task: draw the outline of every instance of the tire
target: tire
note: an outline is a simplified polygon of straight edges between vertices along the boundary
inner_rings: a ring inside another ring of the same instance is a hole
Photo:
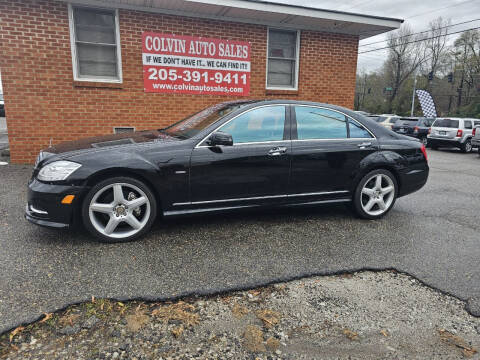
[[[150,229],[155,220],[157,212],[157,202],[153,193],[147,185],[136,179],[129,177],[114,177],[100,182],[92,187],[84,199],[82,206],[82,218],[85,228],[100,241],[110,243],[132,241],[141,237]]]
[[[426,137],[422,137],[420,140],[425,147],[428,147],[428,141]]]
[[[390,171],[383,169],[378,169],[370,172],[361,179],[356,188],[354,195],[353,204],[355,212],[360,218],[372,220],[378,219],[386,215],[394,206],[398,192],[398,183],[394,175]],[[393,187],[390,192],[383,193],[378,187],[377,179],[379,176],[382,178],[380,187],[385,190],[389,187]],[[373,205],[368,211],[369,202],[373,200]],[[366,188],[368,192],[372,192],[371,195],[363,193]],[[382,200],[384,208],[383,209],[380,202]]]
[[[472,152],[473,148],[471,143],[471,139],[467,139],[464,144],[461,145],[461,151],[464,153],[468,153]]]

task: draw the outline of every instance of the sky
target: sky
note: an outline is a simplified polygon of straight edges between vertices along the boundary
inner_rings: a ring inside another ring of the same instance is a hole
[[[480,19],[480,0],[344,0],[340,1],[336,0],[266,0],[273,2],[321,8],[364,14],[404,19],[406,23],[410,25],[414,32],[419,32],[428,29],[429,22],[441,16],[445,19],[451,19],[451,24],[453,24],[476,19]],[[364,71],[369,72],[376,70],[382,65],[387,52],[384,50],[359,55],[358,62],[358,72]],[[373,49],[386,46],[385,42],[367,46],[361,45],[386,39],[386,34],[373,37],[361,41],[359,51]],[[480,20],[470,23],[449,28],[449,32],[453,32],[475,27],[480,27]],[[448,37],[450,43],[459,35],[452,35]]]

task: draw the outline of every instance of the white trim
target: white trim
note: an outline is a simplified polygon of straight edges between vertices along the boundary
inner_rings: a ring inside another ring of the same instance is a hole
[[[119,14],[118,9],[106,8],[105,7],[78,5],[74,3],[68,3],[68,13],[70,33],[70,40],[72,59],[72,68],[74,81],[94,82],[113,83],[122,83],[123,81],[122,63],[121,52],[120,32],[119,19]],[[78,73],[79,72],[77,55],[75,34],[74,11],[73,7],[83,7],[89,9],[94,9],[114,11],[115,17],[116,55],[118,78],[106,78],[93,76],[87,77],[80,77]]]
[[[105,8],[118,8],[179,16],[183,16],[240,23],[257,24],[271,26],[279,26],[287,28],[328,32],[344,34],[359,35],[360,40],[394,30],[399,28],[403,21],[400,19],[351,13],[283,4],[260,2],[241,0],[223,0],[220,5],[218,0],[175,0],[180,4],[184,5],[185,9],[168,9],[154,6],[152,1],[148,4],[136,4],[128,3],[124,0],[56,0],[64,2],[74,2],[80,4],[95,6],[102,6]],[[223,6],[225,8],[242,9],[289,15],[294,20],[297,18],[320,19],[332,20],[340,23],[344,22],[363,25],[365,28],[356,28],[353,32],[340,26],[336,27],[312,24],[306,25],[289,24],[288,22],[280,22],[269,21],[259,18],[244,18],[232,17],[209,13],[198,13],[193,10],[189,11],[188,8],[189,3]]]
[[[266,45],[267,50],[266,57],[266,77],[265,84],[266,90],[281,90],[294,91],[298,91],[298,86],[299,80],[298,78],[299,74],[300,52],[300,45],[301,33],[299,29],[294,30],[286,28],[272,27],[268,26],[267,29],[267,47]],[[291,32],[296,31],[297,36],[296,37],[296,47],[295,72],[294,87],[274,86],[268,86],[268,75],[269,53],[269,43],[270,41],[269,36],[270,30],[290,31]]]

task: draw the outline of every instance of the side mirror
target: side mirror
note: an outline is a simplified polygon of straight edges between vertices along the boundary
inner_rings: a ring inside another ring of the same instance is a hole
[[[233,144],[233,139],[232,135],[229,134],[224,132],[219,131],[214,133],[208,138],[208,139],[206,143],[210,146],[217,146],[221,145],[228,146],[232,146]]]

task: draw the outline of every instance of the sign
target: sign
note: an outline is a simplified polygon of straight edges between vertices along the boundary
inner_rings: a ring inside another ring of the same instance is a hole
[[[143,49],[143,66],[144,88],[145,92],[166,93],[203,94],[239,96],[248,96],[250,91],[250,72],[251,68],[250,59],[250,43],[246,42],[207,38],[145,32],[142,37]]]

